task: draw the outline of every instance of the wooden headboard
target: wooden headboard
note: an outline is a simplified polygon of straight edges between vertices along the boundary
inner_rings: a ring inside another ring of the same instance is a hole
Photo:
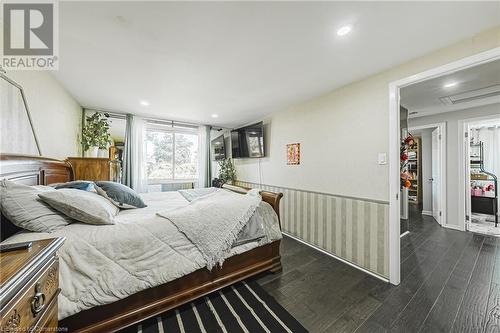
[[[72,168],[70,164],[64,161],[36,156],[22,155],[0,154],[0,179],[6,179],[27,185],[47,185],[62,182],[67,182],[73,180],[74,176]],[[0,236],[1,240],[8,238],[20,229],[12,224],[2,214],[0,225]]]

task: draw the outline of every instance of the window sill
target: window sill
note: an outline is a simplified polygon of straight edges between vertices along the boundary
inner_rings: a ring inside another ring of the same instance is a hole
[[[154,185],[171,184],[175,184],[190,183],[194,183],[198,182],[198,179],[185,179],[181,180],[162,180],[150,182],[148,181],[147,185]]]

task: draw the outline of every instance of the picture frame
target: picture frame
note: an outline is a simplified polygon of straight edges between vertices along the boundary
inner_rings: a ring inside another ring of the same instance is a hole
[[[287,165],[300,165],[300,143],[290,143],[292,144],[287,144],[286,148],[287,150]]]

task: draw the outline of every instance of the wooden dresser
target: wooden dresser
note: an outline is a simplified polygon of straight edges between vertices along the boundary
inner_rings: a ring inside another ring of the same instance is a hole
[[[58,314],[59,274],[58,260],[56,252],[63,244],[65,238],[54,238],[33,242],[32,248],[0,253],[0,332],[4,333],[42,331],[57,332],[58,320]]]
[[[72,166],[74,171],[74,179],[77,180],[102,181],[108,181],[112,180],[111,177],[110,158],[98,158],[76,157],[68,157],[67,160]]]

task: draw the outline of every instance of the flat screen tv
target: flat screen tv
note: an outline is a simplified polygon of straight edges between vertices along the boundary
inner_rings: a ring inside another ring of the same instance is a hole
[[[224,160],[226,157],[225,145],[224,136],[222,135],[218,137],[211,141],[212,152],[213,160],[217,161],[221,160]]]
[[[262,122],[260,122],[255,124],[247,126],[231,131],[231,136],[232,158],[259,158],[265,156],[264,143],[264,127]]]

